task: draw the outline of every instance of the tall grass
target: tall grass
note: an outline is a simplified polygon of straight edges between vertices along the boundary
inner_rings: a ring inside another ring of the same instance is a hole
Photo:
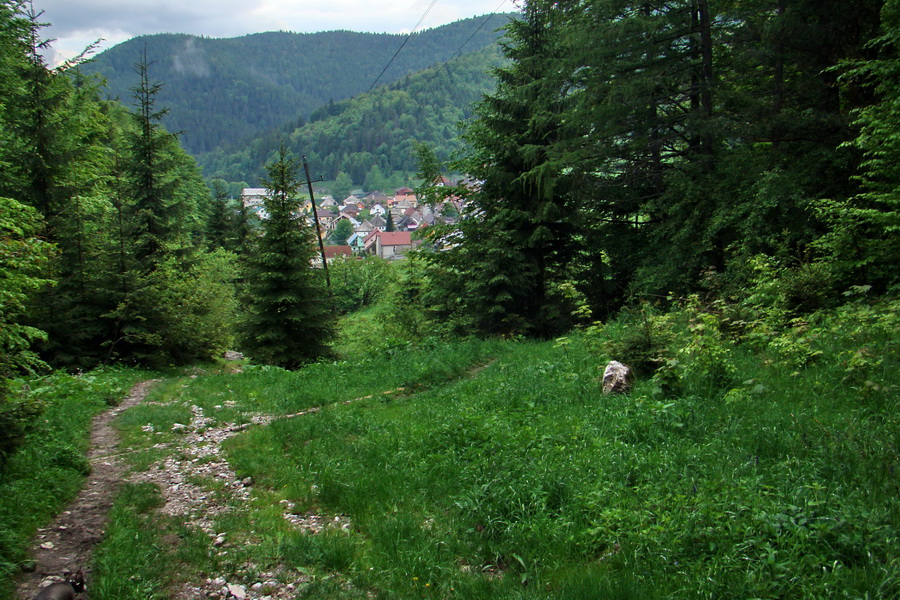
[[[837,314],[804,325],[806,338],[791,333],[781,344],[804,344],[815,358],[800,365],[778,347],[760,348],[719,335],[698,340],[703,331],[676,329],[680,390],[667,393],[656,379],[643,379],[629,396],[602,397],[597,379],[605,357],[590,354],[595,340],[574,335],[563,343],[512,344],[501,358],[476,376],[388,402],[370,401],[335,407],[248,433],[231,445],[231,458],[240,468],[310,511],[347,515],[354,522],[352,564],[339,570],[359,588],[380,597],[563,598],[625,597],[672,598],[723,597],[888,597],[900,594],[896,468],[900,423],[896,411],[897,333],[857,311],[853,318],[873,321],[848,328]],[[316,588],[322,597],[343,597],[343,591]],[[722,357],[729,362],[723,378],[715,361]],[[629,326],[625,322],[607,330],[605,336]]]
[[[102,543],[96,550],[93,563],[93,578],[90,591],[91,597],[100,600],[150,600],[167,598],[166,584],[169,573],[168,562],[172,560],[162,539],[159,517],[152,510],[164,503],[158,488],[151,484],[135,484],[127,483],[119,494],[111,511],[106,534]]]

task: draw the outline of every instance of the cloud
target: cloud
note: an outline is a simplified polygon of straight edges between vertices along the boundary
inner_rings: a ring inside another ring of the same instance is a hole
[[[341,29],[357,31],[398,33],[407,32],[416,24],[431,4],[431,0],[325,0],[149,0],[34,0],[35,9],[45,11],[42,20],[52,24],[44,33],[46,37],[56,38],[51,55],[57,58],[69,58],[77,54],[93,41],[104,38],[101,50],[139,35],[158,33],[184,33],[214,37],[233,37],[257,32],[277,30],[311,32]],[[493,12],[501,0],[438,0],[419,28],[431,28],[457,20]],[[514,11],[513,1],[506,1],[500,11]]]

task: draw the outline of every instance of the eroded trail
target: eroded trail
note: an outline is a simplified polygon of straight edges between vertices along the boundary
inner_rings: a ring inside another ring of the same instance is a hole
[[[118,415],[143,401],[156,379],[138,383],[121,404],[95,417],[92,425],[90,450],[87,455],[91,466],[91,472],[82,490],[75,499],[55,521],[38,532],[31,550],[35,569],[22,575],[17,585],[17,596],[23,600],[30,600],[35,596],[44,583],[61,580],[64,573],[83,569],[89,586],[91,581],[89,568],[93,549],[102,538],[110,509],[123,479],[126,467],[123,461],[117,456],[119,436],[112,423]]]

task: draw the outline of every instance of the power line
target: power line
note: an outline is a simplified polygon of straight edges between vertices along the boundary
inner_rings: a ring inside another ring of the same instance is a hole
[[[465,41],[459,47],[431,76],[415,93],[418,93],[426,89],[437,76],[447,65],[450,61],[454,59],[471,40],[480,32],[490,19],[494,17],[508,0],[502,0],[500,4],[494,10]],[[398,115],[402,115],[403,111],[412,99],[414,94],[410,89],[407,99],[397,111]]]
[[[433,0],[417,23],[410,32],[384,68],[369,89],[367,93],[370,93],[374,88],[380,79],[391,65],[404,47],[408,43],[412,36],[436,4],[438,0]]]

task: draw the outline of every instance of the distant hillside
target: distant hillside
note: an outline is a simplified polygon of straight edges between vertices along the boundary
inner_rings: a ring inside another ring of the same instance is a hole
[[[494,88],[493,68],[501,64],[503,58],[497,45],[451,60],[447,65],[430,68],[388,86],[380,86],[371,93],[325,106],[314,112],[309,123],[276,128],[240,148],[230,152],[219,150],[200,156],[199,161],[207,178],[222,178],[228,181],[254,181],[263,171],[264,164],[272,158],[283,140],[296,156],[306,155],[313,171],[333,180],[339,171],[346,171],[357,185],[362,185],[367,175],[376,167],[384,175],[415,173],[417,167],[413,151],[414,142],[424,142],[434,147],[439,156],[446,157],[460,146],[458,123],[471,116],[472,104]]]
[[[134,68],[146,46],[152,80],[165,84],[158,96],[159,105],[171,109],[164,123],[171,131],[181,131],[184,148],[195,155],[233,144],[291,120],[305,119],[319,106],[366,92],[403,42],[404,35],[377,34],[335,31],[310,34],[279,32],[263,33],[228,39],[216,39],[179,34],[164,34],[138,37],[101,53],[82,70],[87,73],[100,73],[108,80],[109,96],[131,104],[131,88],[138,83]],[[463,53],[475,51],[494,44],[510,15],[499,14],[468,19],[414,34],[378,83],[388,83],[446,60],[465,43]]]

